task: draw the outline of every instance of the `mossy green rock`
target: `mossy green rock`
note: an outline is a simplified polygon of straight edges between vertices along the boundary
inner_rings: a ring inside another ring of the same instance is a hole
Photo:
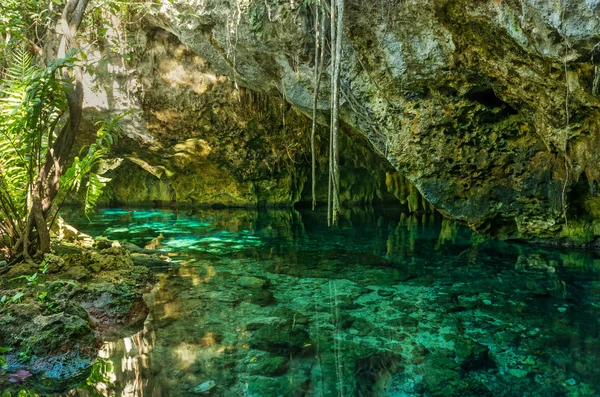
[[[267,282],[264,280],[259,278],[246,276],[240,276],[236,281],[237,284],[245,288],[256,289],[260,289],[266,286]]]
[[[56,313],[47,313],[42,305],[35,303],[22,304],[10,305],[10,312],[3,311],[0,315],[0,321],[3,331],[0,335],[0,345],[7,347],[14,347],[28,355],[44,355],[50,352],[55,355],[68,352],[73,350],[77,350],[91,354],[96,350],[96,339],[92,332],[85,312],[70,311],[73,315],[66,312]]]

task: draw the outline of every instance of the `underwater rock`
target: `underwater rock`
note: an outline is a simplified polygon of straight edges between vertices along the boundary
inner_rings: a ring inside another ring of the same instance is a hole
[[[307,395],[310,384],[310,379],[303,373],[297,373],[294,377],[285,376],[271,377],[254,375],[248,377],[246,396],[251,397],[280,396],[298,397]]]
[[[167,260],[166,260],[155,254],[132,253],[130,257],[132,261],[135,266],[141,266],[154,269],[170,268],[174,268],[178,267],[177,265]]]
[[[286,353],[298,351],[304,348],[310,342],[310,336],[305,330],[298,328],[293,328],[289,325],[281,326],[263,325],[253,333],[252,337],[249,342],[250,347],[260,350],[277,353]]]
[[[236,281],[237,284],[245,288],[255,289],[259,289],[264,288],[267,286],[267,281],[264,280],[259,278],[246,276],[240,276]]]
[[[202,383],[194,388],[193,391],[195,393],[206,395],[210,394],[216,388],[216,384],[214,380],[209,380],[207,381]]]
[[[465,338],[457,337],[454,341],[454,347],[457,361],[463,371],[469,371],[486,370],[492,368],[496,368],[496,364],[489,355],[489,347]]]
[[[522,369],[517,369],[513,368],[508,370],[508,374],[517,378],[523,378],[527,376],[528,374],[528,372]]]
[[[455,383],[460,380],[459,366],[454,360],[450,358],[451,352],[443,352],[441,349],[430,354],[425,358],[423,380],[429,390],[435,395],[452,395],[452,390],[456,387]]]
[[[288,371],[288,361],[286,358],[279,356],[267,356],[260,359],[256,361],[256,366],[251,370],[254,374],[266,376],[277,376],[282,375]]]

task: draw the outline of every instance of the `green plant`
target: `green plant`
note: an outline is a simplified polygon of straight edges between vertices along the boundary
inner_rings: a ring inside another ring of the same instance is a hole
[[[14,303],[15,303],[21,300],[21,299],[24,295],[24,292],[18,292],[11,298],[11,302]]]
[[[0,347],[0,369],[6,369],[7,363],[6,359],[5,358],[2,354],[8,353],[8,352],[12,350],[13,349]]]
[[[25,50],[15,52],[14,62],[7,73],[8,79],[2,92],[3,96],[0,101],[0,188],[0,230],[8,237],[14,253],[22,246],[27,251],[28,239],[34,238],[32,229],[35,224],[38,241],[53,221],[59,208],[69,193],[83,191],[83,200],[86,213],[94,207],[108,179],[93,172],[98,162],[110,149],[115,140],[113,133],[118,122],[125,114],[108,121],[99,122],[96,141],[83,149],[60,177],[60,183],[52,195],[50,185],[50,174],[44,171],[47,166],[44,161],[52,152],[52,146],[66,126],[60,124],[67,107],[64,82],[61,76],[64,69],[71,67],[75,61],[74,52],[67,58],[52,62],[49,67],[40,69],[32,66],[32,58]],[[42,175],[46,175],[47,180],[42,182]]]
[[[47,291],[43,291],[43,292],[39,294],[37,298],[41,303],[45,304],[47,303],[46,298],[48,294],[48,292]]]
[[[75,56],[77,52],[72,46],[76,43],[75,36],[85,13],[89,0],[71,0],[65,4],[62,13],[46,13],[40,1],[26,0],[22,6],[18,0],[8,0],[2,4],[3,10],[6,6],[16,18],[0,19],[0,38],[11,43],[10,47],[2,48],[2,61],[0,71],[0,244],[8,249],[8,255],[12,260],[22,258],[30,260],[33,255],[47,253],[50,248],[50,237],[49,228],[62,201],[54,201],[61,190],[60,181],[66,170],[70,152],[78,132],[82,116],[83,87],[81,79],[81,69]],[[59,25],[57,59],[48,61],[46,67],[36,67],[32,54],[43,44],[44,34],[53,28],[58,19]],[[35,24],[16,22],[20,17],[35,18]],[[19,34],[13,38],[12,32],[16,25],[20,27]],[[30,3],[39,7],[34,9],[28,9]],[[31,11],[43,10],[37,13]]]
[[[263,27],[263,23],[265,11],[264,5],[261,4],[257,5],[253,1],[250,5],[250,14],[249,19],[250,29],[253,33],[259,37],[263,34],[261,31]]]
[[[111,146],[115,143],[116,137],[114,133],[120,120],[128,114],[127,112],[107,121],[102,121],[95,123],[98,128],[96,141],[88,146],[81,149],[79,156],[75,157],[71,165],[64,174],[61,179],[62,192],[64,196],[71,192],[79,192],[83,191],[82,197],[85,213],[88,214],[95,207],[105,185],[110,179],[102,176],[93,171],[97,166],[99,161],[110,151]]]

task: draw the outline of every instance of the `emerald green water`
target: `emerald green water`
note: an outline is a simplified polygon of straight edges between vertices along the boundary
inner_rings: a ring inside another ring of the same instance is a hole
[[[101,211],[90,222],[74,214],[66,214],[67,221],[86,233],[150,247],[168,255],[173,265],[154,269],[160,282],[145,298],[151,310],[143,331],[124,339],[106,343],[87,385],[67,394],[73,396],[340,396],[600,396],[600,256],[594,252],[555,250],[489,240],[451,222],[391,212],[348,211],[337,228],[326,228],[323,213],[287,211],[174,211],[109,209]]]

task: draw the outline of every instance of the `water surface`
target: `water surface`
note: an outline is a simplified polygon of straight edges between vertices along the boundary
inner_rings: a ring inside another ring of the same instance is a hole
[[[564,396],[600,395],[600,337],[599,332],[600,256],[593,252],[557,250],[488,240],[457,224],[428,215],[417,217],[395,212],[347,211],[338,228],[326,228],[324,213],[288,211],[263,212],[218,210],[178,211],[105,209],[89,221],[75,214],[66,214],[67,220],[84,232],[159,250],[170,258],[173,265],[155,269],[160,281],[146,297],[151,312],[142,331],[125,339],[105,343],[91,378],[69,396],[263,396]]]

